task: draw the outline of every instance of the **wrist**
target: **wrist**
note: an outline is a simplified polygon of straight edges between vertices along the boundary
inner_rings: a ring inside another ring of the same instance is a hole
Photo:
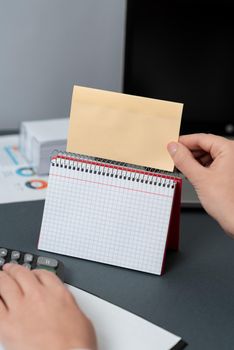
[[[234,238],[234,221],[233,217],[230,216],[232,215],[228,215],[228,212],[223,219],[219,221],[220,226],[221,226],[226,233],[233,238]]]

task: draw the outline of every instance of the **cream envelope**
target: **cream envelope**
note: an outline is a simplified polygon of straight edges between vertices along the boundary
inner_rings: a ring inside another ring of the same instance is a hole
[[[178,140],[183,104],[179,103],[135,96],[119,93],[77,86],[74,86],[72,99],[68,138],[67,151],[113,160],[170,171],[173,171],[174,165],[167,151],[167,146],[168,142]]]

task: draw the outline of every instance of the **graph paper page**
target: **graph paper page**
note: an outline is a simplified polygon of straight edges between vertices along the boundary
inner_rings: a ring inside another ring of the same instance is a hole
[[[97,165],[80,162],[75,162],[71,168],[69,160],[62,160],[57,158],[51,166],[49,180],[39,242],[39,249],[71,256],[123,267],[157,274],[161,273],[173,199],[175,184],[171,185],[171,180],[162,179],[160,185],[158,179],[154,176],[150,178],[145,175],[128,171],[123,172],[117,169],[109,169],[99,166],[100,174],[96,173]]]

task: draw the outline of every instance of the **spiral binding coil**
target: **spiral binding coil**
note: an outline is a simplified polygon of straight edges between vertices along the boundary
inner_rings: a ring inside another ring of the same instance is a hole
[[[54,151],[51,157],[51,165],[54,166],[67,169],[83,172],[96,174],[102,176],[121,179],[128,181],[137,182],[161,187],[174,188],[176,183],[175,178],[171,173],[152,168],[148,168],[134,165],[117,161],[110,160],[94,157],[73,153],[68,152]]]

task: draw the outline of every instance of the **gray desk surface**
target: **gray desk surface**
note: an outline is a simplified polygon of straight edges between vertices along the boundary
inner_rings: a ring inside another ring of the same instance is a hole
[[[66,282],[79,287],[128,310],[180,336],[189,343],[188,349],[192,350],[205,349],[234,349],[234,240],[224,235],[218,225],[202,211],[183,211],[181,218],[181,243],[179,252],[170,252],[167,257],[166,273],[161,277],[78,259],[59,256],[65,265]],[[39,234],[44,201],[0,205],[0,224],[1,230],[0,245],[38,253],[36,248]]]

